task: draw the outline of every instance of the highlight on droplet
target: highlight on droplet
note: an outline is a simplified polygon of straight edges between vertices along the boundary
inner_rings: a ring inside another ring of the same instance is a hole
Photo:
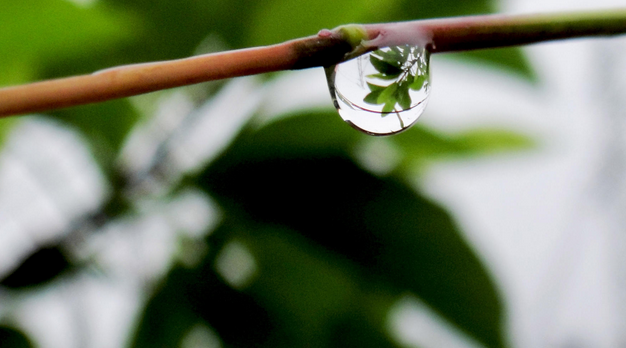
[[[339,64],[325,69],[330,93],[334,104],[343,120],[362,132],[372,135],[388,135],[397,133],[407,129],[415,123],[425,108],[430,91],[429,64],[429,53],[424,47],[404,45],[387,47],[376,50]]]

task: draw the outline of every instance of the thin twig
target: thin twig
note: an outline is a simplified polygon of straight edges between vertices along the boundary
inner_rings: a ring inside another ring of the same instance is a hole
[[[17,115],[97,102],[213,80],[284,70],[298,69],[336,64],[357,54],[381,47],[404,44],[421,44],[434,53],[510,46],[577,37],[616,35],[626,33],[626,9],[591,12],[530,15],[498,15],[463,17],[365,25],[359,26],[364,34],[357,48],[353,35],[343,30],[322,30],[318,35],[290,41],[276,45],[217,53],[176,60],[123,66],[104,70],[93,74],[45,81],[0,89],[0,116]]]
[[[421,25],[422,29],[432,33],[432,46],[428,49],[433,53],[513,46],[556,40],[581,37],[618,35],[626,33],[626,8],[591,12],[507,16],[499,15],[444,19],[422,21]]]

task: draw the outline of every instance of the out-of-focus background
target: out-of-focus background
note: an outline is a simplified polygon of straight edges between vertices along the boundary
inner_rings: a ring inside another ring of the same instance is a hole
[[[366,136],[344,124],[333,109],[322,68],[206,83],[111,102],[0,120],[0,347],[623,347],[626,343],[626,142],[625,138],[626,38],[572,40],[517,48],[433,56],[430,64],[432,91],[427,109],[413,129],[385,138]],[[619,7],[621,1],[355,0],[156,0],[0,0],[0,86],[84,73],[114,66],[280,42],[339,25],[487,13],[525,13]]]

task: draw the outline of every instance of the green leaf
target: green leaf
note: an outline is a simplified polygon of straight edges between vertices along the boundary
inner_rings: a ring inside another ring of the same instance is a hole
[[[490,0],[402,0],[397,2],[393,10],[395,11],[388,16],[397,20],[408,20],[432,18],[457,16],[466,15],[492,13],[496,10],[495,2]]]
[[[414,76],[410,73],[406,75],[406,76],[402,82],[403,86],[404,85],[410,86],[414,81]]]
[[[378,105],[378,103],[377,101],[381,91],[372,91],[365,96],[363,100],[367,103],[370,104],[374,105]]]
[[[322,112],[299,113],[296,118],[297,122],[289,121],[292,117],[269,124],[273,132],[258,132],[251,128],[244,129],[233,144],[230,151],[243,152],[252,151],[248,154],[262,159],[268,156],[272,157],[276,156],[285,157],[314,155],[331,156],[342,154],[347,155],[352,151],[346,144],[354,144],[363,135],[346,125],[337,114],[335,109]],[[250,141],[257,141],[264,146],[255,148]],[[276,133],[280,133],[281,139],[275,139]],[[222,159],[228,162],[228,156]],[[231,159],[237,160],[236,156]]]
[[[46,77],[64,76],[92,72],[98,69],[124,64],[182,58],[194,54],[242,47],[248,44],[248,26],[250,17],[256,8],[254,1],[249,0],[173,1],[169,0],[159,1],[131,0],[101,0],[88,7],[110,9],[119,19],[130,18],[130,28],[131,40],[126,40],[112,47],[105,46],[101,49],[84,49],[46,69]],[[99,40],[94,40],[96,46]],[[58,0],[64,2],[68,0]]]
[[[366,77],[371,78],[376,78],[384,80],[393,80],[397,78],[401,73],[401,71],[396,74],[391,75],[379,73],[377,74],[371,74],[366,76]]]
[[[377,104],[389,103],[393,102],[395,106],[395,100],[394,95],[396,91],[398,88],[398,82],[394,82],[388,86],[382,91],[378,97],[377,102]]]
[[[536,146],[534,141],[528,136],[513,131],[501,129],[474,129],[455,134],[449,134],[438,132],[420,125],[415,125],[409,130],[388,139],[400,149],[403,155],[402,166],[401,170],[412,172],[415,168],[419,169],[434,160],[440,159],[460,157],[490,155],[504,152],[521,151],[532,149]]]
[[[388,114],[394,111],[396,103],[395,99],[393,100],[388,100],[385,104],[381,112],[384,114]],[[383,115],[381,116],[385,116],[387,115]]]
[[[381,284],[370,284],[362,286],[365,290],[353,299],[353,308],[349,315],[345,315],[335,322],[338,322],[334,329],[334,338],[329,346],[338,348],[351,347],[390,348],[393,347],[401,347],[395,338],[390,335],[388,319],[390,308],[399,296],[392,297],[386,292]]]
[[[368,87],[372,92],[379,91],[377,92],[381,92],[387,87],[385,86],[381,86],[377,85],[367,82]]]
[[[385,51],[381,50],[377,50],[371,53],[374,55],[379,56],[379,58],[398,68],[401,67],[408,57],[408,55],[404,55],[397,50],[391,50]]]
[[[178,347],[185,333],[199,322],[208,324],[218,332],[221,339],[231,347],[251,347],[267,340],[275,328],[265,311],[252,298],[228,286],[214,271],[214,262],[215,253],[210,253],[197,268],[189,269],[177,266],[170,272],[162,285],[149,301],[143,313],[137,330],[134,334],[132,347],[141,348],[146,347]],[[246,334],[242,335],[242,329]]]
[[[199,315],[195,312],[192,304],[185,297],[187,290],[183,287],[190,283],[191,279],[186,278],[181,273],[185,271],[178,269],[174,269],[165,280],[164,284],[152,297],[148,302],[144,310],[140,319],[139,324],[133,338],[131,347],[139,348],[148,347],[178,347],[185,333],[195,324],[201,320]],[[176,279],[177,283],[173,283]]]
[[[247,231],[250,249],[256,257],[260,269],[266,270],[265,274],[259,274],[257,280],[245,292],[250,294],[269,311],[287,332],[282,344],[291,347],[311,346],[328,347],[399,347],[392,342],[387,328],[386,317],[398,294],[391,290],[385,291],[384,285],[369,283],[370,279],[361,276],[345,260],[329,254],[323,249],[292,231],[282,228],[257,227]],[[376,291],[367,287],[375,287]]]
[[[419,75],[415,76],[413,81],[409,86],[410,89],[417,91],[423,88],[425,81],[426,83],[427,77],[428,76],[422,75]]]
[[[7,137],[10,132],[19,121],[19,119],[14,117],[10,118],[6,118],[0,119],[0,148],[3,146],[5,141]]]
[[[393,10],[393,2],[382,0],[301,0],[296,2],[289,0],[269,0],[261,2],[255,1],[246,5],[254,11],[241,26],[248,30],[246,46],[252,46],[273,44],[298,37],[308,36],[316,33],[322,28],[332,28],[349,23],[365,23],[370,22],[382,14],[388,13]],[[229,5],[234,8],[238,8],[233,5]]]
[[[353,330],[360,332],[372,331],[377,333],[377,341],[387,341],[386,346],[393,347],[384,331],[384,320],[356,323],[359,307],[371,305],[363,298],[363,302],[354,300],[364,297],[361,293],[362,285],[354,281],[361,280],[351,273],[352,269],[345,267],[343,260],[334,258],[292,231],[284,228],[257,226],[252,226],[245,239],[258,264],[259,269],[265,270],[245,292],[250,294],[262,305],[285,332],[280,344],[289,347],[313,346],[326,347],[335,345],[343,325],[351,323]],[[342,338],[346,346],[358,346],[350,339]],[[370,343],[363,347],[375,347]],[[392,303],[387,303],[386,311]],[[238,216],[237,221],[245,217]],[[384,319],[385,310],[381,313]]]
[[[22,82],[35,77],[36,69],[52,61],[57,61],[79,55],[87,51],[96,51],[101,54],[118,43],[130,40],[133,36],[136,28],[131,18],[127,13],[102,6],[79,7],[71,2],[64,0],[26,0],[20,1],[0,0],[0,23],[2,29],[0,33],[0,76],[14,74],[8,79],[0,82]],[[12,71],[3,70],[17,68],[22,73],[16,74]]]
[[[208,48],[219,49],[238,48],[251,46],[249,39],[249,32],[250,20],[258,7],[256,1],[246,0],[177,1],[167,0],[157,1],[135,0],[100,0],[119,8],[123,8],[141,15],[144,31],[140,41],[124,52],[126,56],[131,55],[134,60],[141,61],[171,59],[180,58],[191,55],[205,39],[215,42],[217,46]]]
[[[409,109],[411,106],[411,98],[408,91],[409,87],[408,84],[400,84],[398,88],[395,93],[395,96],[398,103],[402,108],[404,110]]]
[[[218,201],[225,211],[234,212],[260,224],[285,227],[298,232],[314,246],[324,248],[329,255],[343,259],[368,277],[390,288],[413,292],[448,320],[488,347],[504,347],[502,332],[503,307],[496,288],[485,268],[465,241],[452,219],[442,208],[413,191],[410,187],[393,177],[379,178],[369,174],[353,163],[341,148],[349,149],[352,141],[345,137],[333,151],[319,141],[328,135],[310,127],[300,132],[302,122],[312,122],[313,116],[288,118],[256,131],[246,132],[237,139],[231,148],[200,175],[201,185]],[[295,147],[293,140],[306,133],[306,140],[299,140]],[[272,197],[272,205],[267,204],[267,197]],[[338,230],[342,238],[337,238]]]
[[[334,259],[318,247],[312,245],[292,231],[283,227],[259,224],[233,210],[225,211],[225,220],[208,239],[213,251],[194,269],[175,267],[149,302],[134,338],[134,347],[177,347],[187,331],[199,322],[213,328],[225,347],[314,347],[351,346],[397,348],[386,331],[385,315],[398,295],[392,293],[386,297],[368,295],[355,282],[357,278],[341,259]],[[229,287],[215,271],[216,257],[223,246],[235,241],[244,246],[259,271],[246,288],[237,290]],[[355,343],[363,339],[363,334],[372,341],[362,345]]]
[[[375,105],[376,105],[380,104],[377,102],[378,98],[382,92],[387,87],[383,86],[375,85],[368,82],[367,85],[371,92],[367,94],[364,98],[364,102]]]
[[[538,77],[532,68],[528,58],[523,53],[522,48],[500,48],[496,49],[490,49],[452,53],[449,58],[453,58],[461,59],[476,63],[490,65],[496,68],[502,69],[512,73],[518,76],[526,79],[531,82],[536,82]]]
[[[370,55],[370,61],[374,68],[380,72],[380,73],[388,75],[394,75],[396,76],[403,72],[402,71],[398,66],[393,65],[390,63],[386,61],[384,61],[372,55]]]
[[[496,153],[506,151],[515,151],[531,149],[535,147],[535,142],[527,136],[510,130],[489,128],[477,128],[456,135],[455,139],[459,146],[474,154],[483,154]]]

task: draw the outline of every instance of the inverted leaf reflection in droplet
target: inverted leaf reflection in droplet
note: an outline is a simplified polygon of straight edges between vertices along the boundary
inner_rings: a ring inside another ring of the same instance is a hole
[[[326,74],[330,92],[334,105],[343,119],[353,127],[370,135],[388,135],[400,132],[408,128],[415,123],[425,108],[430,89],[429,68],[429,52],[423,47],[405,45],[383,48],[360,56],[351,60],[326,68]]]

